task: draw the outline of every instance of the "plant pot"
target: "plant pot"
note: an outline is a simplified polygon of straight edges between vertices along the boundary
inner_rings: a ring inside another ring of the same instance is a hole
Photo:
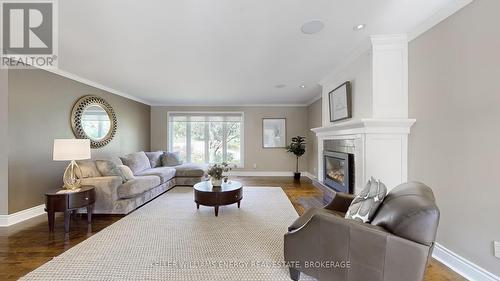
[[[301,177],[301,173],[294,173],[294,180],[298,181],[298,179],[299,181]]]
[[[212,186],[216,187],[220,187],[222,184],[223,180],[221,179],[214,179],[212,178],[211,180]]]

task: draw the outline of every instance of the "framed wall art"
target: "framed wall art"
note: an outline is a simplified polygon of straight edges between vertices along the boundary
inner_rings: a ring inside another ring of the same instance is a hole
[[[263,138],[263,148],[286,148],[286,118],[263,118],[262,134]]]
[[[330,121],[333,122],[342,120],[347,119],[352,117],[351,91],[351,83],[348,81],[333,90],[329,93],[329,105]]]

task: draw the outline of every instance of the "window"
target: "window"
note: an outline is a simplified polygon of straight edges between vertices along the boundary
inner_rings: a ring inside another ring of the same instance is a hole
[[[235,164],[241,168],[243,165],[243,113],[239,112],[218,113],[192,112],[170,112],[168,115],[168,145],[169,151],[178,152],[181,159],[186,162],[199,163],[216,163],[225,162]]]

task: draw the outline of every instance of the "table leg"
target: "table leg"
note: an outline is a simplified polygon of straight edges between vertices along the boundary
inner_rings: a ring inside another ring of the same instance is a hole
[[[48,217],[49,231],[50,232],[54,232],[54,226],[55,216],[55,212],[53,211],[49,211],[48,209],[47,213]]]
[[[89,205],[88,207],[87,205],[87,220],[88,224],[91,224],[92,218],[92,213],[93,205]]]
[[[215,216],[217,217],[218,216],[219,206],[215,206],[214,209],[215,207]]]
[[[65,233],[69,233],[70,221],[71,211],[65,211],[64,214],[64,229]]]
[[[240,199],[237,203],[238,208],[240,208],[240,205],[241,201]]]
[[[200,205],[200,204],[197,203],[196,206],[197,204],[197,209],[199,209]]]

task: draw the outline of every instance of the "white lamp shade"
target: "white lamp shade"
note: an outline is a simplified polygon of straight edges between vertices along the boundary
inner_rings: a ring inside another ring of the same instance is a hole
[[[83,160],[91,158],[90,141],[89,139],[54,139],[53,156],[53,161],[60,161]]]

